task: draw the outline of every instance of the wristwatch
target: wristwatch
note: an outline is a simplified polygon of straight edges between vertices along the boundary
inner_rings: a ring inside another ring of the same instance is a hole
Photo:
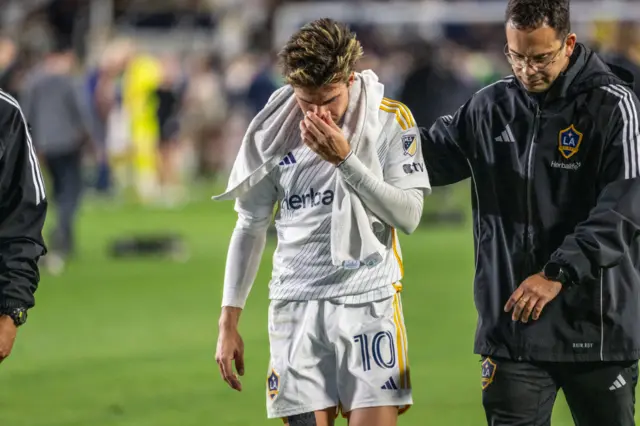
[[[559,282],[566,287],[570,286],[575,283],[573,277],[571,269],[566,265],[551,261],[544,266],[543,273],[546,279]]]
[[[0,308],[0,316],[6,315],[10,317],[13,321],[17,328],[27,322],[27,309],[22,307],[14,307],[12,308]]]

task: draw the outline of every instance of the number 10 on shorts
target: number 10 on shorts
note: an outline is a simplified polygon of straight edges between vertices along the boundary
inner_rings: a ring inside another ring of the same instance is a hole
[[[393,334],[388,331],[380,331],[371,337],[369,334],[362,334],[354,336],[354,342],[360,345],[360,348],[363,370],[368,372],[371,368],[371,357],[380,368],[389,369],[394,368],[396,364],[396,355]]]

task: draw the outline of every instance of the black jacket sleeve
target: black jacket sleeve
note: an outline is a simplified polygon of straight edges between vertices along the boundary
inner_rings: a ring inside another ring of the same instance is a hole
[[[432,186],[444,186],[461,181],[470,177],[470,170],[467,135],[472,134],[471,120],[469,116],[469,101],[464,105],[452,116],[439,117],[428,131],[422,131],[422,144],[423,154]]]
[[[42,234],[47,208],[43,180],[28,128],[16,101],[0,93],[0,308],[11,307],[31,308],[35,305],[34,296],[39,280],[38,260],[46,251]]]
[[[598,182],[603,189],[598,198],[597,203],[585,220],[577,226],[573,233],[567,236],[552,256],[550,260],[570,267],[575,276],[577,283],[597,279],[600,269],[615,267],[626,254],[640,232],[640,131],[638,123],[639,101],[629,90],[617,107],[612,120],[607,144],[603,152]]]

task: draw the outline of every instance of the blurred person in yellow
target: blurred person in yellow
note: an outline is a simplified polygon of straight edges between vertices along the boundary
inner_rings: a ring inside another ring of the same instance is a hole
[[[131,140],[133,151],[133,165],[137,194],[140,200],[145,203],[155,201],[158,194],[157,161],[157,149],[160,136],[160,128],[157,117],[155,93],[162,80],[162,66],[158,59],[148,54],[137,54],[130,62],[125,72],[123,84],[123,103],[128,113],[131,129]]]
[[[357,72],[355,66],[363,54],[360,42],[346,25],[326,18],[309,23],[293,35],[280,54],[286,85],[275,92],[250,124],[233,167],[226,192],[214,199],[234,199],[238,220],[230,241],[225,273],[216,359],[222,376],[231,388],[241,391],[241,384],[231,367],[234,360],[237,374],[244,375],[244,350],[237,324],[252,286],[265,246],[267,231],[276,204],[277,249],[273,257],[273,273],[269,288],[270,305],[268,319],[271,358],[265,384],[268,418],[281,418],[290,426],[314,425],[331,426],[340,410],[352,426],[396,426],[399,414],[413,404],[408,358],[408,346],[400,293],[404,271],[397,231],[410,235],[419,224],[425,195],[431,191],[421,151],[420,134],[409,108],[383,96],[386,89],[372,70]]]

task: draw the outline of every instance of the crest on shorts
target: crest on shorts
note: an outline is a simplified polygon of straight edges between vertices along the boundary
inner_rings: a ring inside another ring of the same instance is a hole
[[[409,135],[403,135],[402,137],[402,141],[404,154],[410,156],[414,156],[417,150],[417,140],[415,135],[407,134]]]
[[[280,377],[275,371],[274,369],[271,369],[271,372],[267,379],[267,389],[268,395],[271,400],[275,399],[279,392]]]
[[[559,134],[559,145],[558,149],[565,159],[569,159],[579,151],[579,148],[583,138],[583,134],[577,130],[573,124],[567,128],[560,131]]]
[[[482,389],[485,389],[494,381],[497,365],[488,357],[483,360],[481,365],[482,371]]]

